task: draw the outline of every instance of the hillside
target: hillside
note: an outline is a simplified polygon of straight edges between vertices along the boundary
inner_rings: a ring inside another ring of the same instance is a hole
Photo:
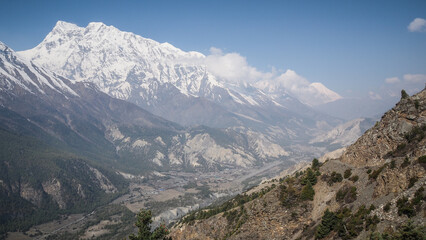
[[[309,168],[279,179],[274,179],[256,188],[261,190],[247,192],[219,205],[195,212],[183,218],[180,223],[172,228],[170,236],[174,239],[366,239],[424,239],[426,235],[425,222],[426,199],[424,190],[426,182],[426,89],[411,97],[404,94],[400,102],[383,116],[380,122],[370,129],[345,151],[341,158],[326,160],[323,164],[315,160]]]

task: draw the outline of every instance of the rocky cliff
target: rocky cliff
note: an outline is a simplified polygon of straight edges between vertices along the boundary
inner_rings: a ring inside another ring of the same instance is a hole
[[[329,159],[322,163],[314,159],[311,166],[281,178],[276,178],[262,184],[254,190],[245,193],[223,203],[189,214],[170,230],[172,239],[409,239],[425,239],[426,235],[425,219],[426,213],[425,194],[424,190],[426,182],[426,89],[411,97],[403,94],[400,102],[383,116],[380,122],[370,129],[345,151],[339,159]]]

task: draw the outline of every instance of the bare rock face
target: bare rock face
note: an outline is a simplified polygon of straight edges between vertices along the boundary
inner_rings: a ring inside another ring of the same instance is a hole
[[[410,183],[410,179],[420,179],[425,176],[426,176],[426,172],[424,168],[417,165],[413,165],[403,168],[387,169],[382,173],[380,177],[377,178],[377,185],[373,196],[382,196],[387,195],[391,193],[399,193],[403,191],[409,187]]]
[[[20,186],[20,196],[25,199],[29,201],[35,205],[39,207],[41,206],[42,202],[42,191],[36,189],[25,183]]]
[[[414,128],[421,128],[426,125],[426,92],[425,90],[409,98],[403,99],[392,109],[383,116],[380,122],[370,129],[352,145],[348,147],[346,152],[342,155],[342,161],[350,164],[354,166],[375,166],[383,164],[387,158],[389,158],[388,154],[397,149],[398,145],[406,144],[406,135],[410,133]],[[425,145],[416,150],[415,155],[420,156],[425,154]]]
[[[103,175],[100,171],[95,168],[91,167],[89,167],[90,171],[94,174],[98,183],[98,184],[102,190],[106,193],[115,193],[117,192],[117,188],[112,184],[108,178]]]
[[[64,209],[67,207],[65,199],[63,197],[61,189],[62,189],[61,183],[55,178],[45,182],[42,185],[45,192],[50,195],[53,199],[58,205],[60,209]]]

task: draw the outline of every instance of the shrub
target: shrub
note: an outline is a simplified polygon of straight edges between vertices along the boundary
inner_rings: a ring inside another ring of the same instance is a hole
[[[359,176],[357,175],[353,176],[349,179],[353,182],[355,182],[359,180]]]
[[[395,151],[394,152],[394,153],[399,152],[405,149],[407,145],[405,144],[407,143],[402,143],[398,145],[397,146],[397,147]]]
[[[411,202],[412,205],[415,206],[419,205],[424,198],[423,192],[424,190],[423,186],[421,187],[415,192],[414,197]]]
[[[351,169],[347,169],[346,171],[345,169],[344,175],[345,180],[346,179],[350,177],[352,174]]]
[[[390,164],[390,169],[394,169],[396,167],[396,163],[395,160],[392,160]]]
[[[418,180],[418,179],[415,175],[413,178],[412,176],[409,180],[409,183],[408,188],[410,188],[414,186],[414,185]]]
[[[384,165],[378,169],[374,171],[370,174],[369,175],[369,179],[373,179],[376,180],[379,175],[383,170],[386,166],[386,164]]]
[[[279,198],[282,206],[289,208],[293,207],[297,202],[299,198],[299,196],[296,190],[293,186],[294,185],[290,184],[287,186],[286,187],[283,183],[280,188],[280,194]]]
[[[389,201],[384,207],[384,209],[383,207],[384,212],[389,212],[391,205],[391,204]]]
[[[336,194],[336,200],[337,202],[341,202],[343,201],[346,203],[350,203],[354,202],[357,198],[357,190],[355,186],[343,186]]]
[[[327,182],[330,186],[337,182],[341,182],[343,179],[342,175],[339,173],[337,173],[333,171]]]
[[[426,155],[424,155],[418,158],[418,162],[421,164],[425,164],[426,162]]]
[[[401,168],[404,168],[410,165],[410,163],[408,157],[407,157],[403,160],[405,161],[401,164]]]
[[[420,104],[418,99],[417,98],[414,102],[416,110],[417,109],[419,109]]]
[[[407,198],[405,197],[401,197],[403,198],[398,199],[397,204],[398,211],[398,215],[402,215],[403,214],[409,217],[410,218],[414,216],[416,214],[412,205],[410,204],[409,203]]]

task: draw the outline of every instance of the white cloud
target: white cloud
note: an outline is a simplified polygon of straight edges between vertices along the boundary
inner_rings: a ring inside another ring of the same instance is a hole
[[[389,84],[399,83],[400,81],[401,80],[397,77],[392,77],[391,78],[387,78],[386,77],[385,82]]]
[[[279,94],[289,93],[296,97],[301,101],[307,104],[312,106],[321,104],[333,101],[342,98],[340,95],[334,92],[327,88],[321,83],[311,83],[305,78],[297,74],[295,71],[288,69],[286,72],[276,77],[271,78],[255,83],[255,86],[267,92]]]
[[[285,94],[289,93],[305,103],[311,105],[316,105],[336,100],[342,97],[340,95],[330,90],[320,83],[312,83],[292,70],[288,69],[284,73],[280,72],[273,68],[268,72],[262,72],[249,65],[246,58],[237,53],[224,53],[220,48],[210,47],[210,55],[203,57],[196,56],[183,59],[179,59],[179,62],[185,62],[189,64],[204,65],[208,71],[223,82],[232,83],[249,83],[267,92]]]
[[[210,49],[211,55],[207,56],[204,60],[207,70],[217,77],[221,78],[230,82],[253,82],[265,77],[265,74],[259,71],[255,68],[251,66],[247,63],[246,58],[237,53],[231,53],[223,54],[222,50],[213,47]]]
[[[426,20],[421,18],[415,18],[407,27],[410,32],[425,32],[426,30]]]
[[[426,75],[424,74],[405,74],[403,77],[405,81],[412,83],[426,83]]]
[[[373,100],[382,100],[382,98],[379,94],[372,91],[369,91],[369,97]]]

